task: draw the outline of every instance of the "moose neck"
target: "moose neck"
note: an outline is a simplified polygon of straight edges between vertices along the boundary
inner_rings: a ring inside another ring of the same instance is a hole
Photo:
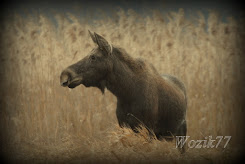
[[[120,99],[130,99],[133,97],[133,93],[135,85],[134,79],[135,79],[134,75],[130,75],[124,70],[120,70],[120,68],[116,68],[114,73],[107,77],[106,85],[107,89],[111,91],[114,95]]]
[[[123,100],[129,101],[134,99],[137,95],[139,90],[137,89],[141,80],[139,80],[136,71],[137,73],[137,66],[139,65],[136,60],[131,57],[125,52],[121,52],[120,50],[116,49],[114,56],[112,56],[113,60],[113,70],[108,76],[106,81],[106,85],[107,89],[111,91],[118,99]]]

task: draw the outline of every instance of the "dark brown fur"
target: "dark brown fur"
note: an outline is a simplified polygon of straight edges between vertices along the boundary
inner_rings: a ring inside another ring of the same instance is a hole
[[[130,126],[135,132],[137,127],[141,124],[154,132],[158,139],[166,138],[172,135],[176,136],[177,135],[185,136],[187,131],[186,122],[186,115],[187,101],[185,88],[182,82],[175,77],[168,75],[161,76],[154,67],[154,66],[140,59],[133,59],[124,49],[112,46],[102,37],[94,32],[94,34],[90,33],[93,40],[98,46],[90,54],[80,61],[70,66],[61,73],[61,85],[73,88],[83,83],[87,87],[91,86],[100,88],[103,93],[105,88],[106,88],[114,94],[117,98],[117,105],[116,114],[120,126]]]

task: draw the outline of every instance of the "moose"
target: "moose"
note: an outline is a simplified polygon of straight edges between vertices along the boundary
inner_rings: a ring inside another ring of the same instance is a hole
[[[120,127],[126,126],[137,132],[138,127],[143,126],[153,133],[159,140],[165,139],[168,140],[173,140],[174,136],[186,136],[187,130],[186,116],[187,102],[186,90],[184,84],[174,76],[168,75],[160,75],[153,65],[141,59],[136,59],[132,57],[122,48],[111,44],[103,37],[95,32],[93,33],[89,31],[89,34],[96,46],[88,55],[81,60],[63,70],[60,76],[60,84],[64,87],[74,88],[82,84],[87,87],[98,87],[104,95],[105,87],[117,97],[117,102],[116,115]],[[185,152],[184,148],[180,148],[181,152]]]

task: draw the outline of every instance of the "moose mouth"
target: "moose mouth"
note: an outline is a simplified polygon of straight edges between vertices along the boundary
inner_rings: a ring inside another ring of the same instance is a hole
[[[74,88],[82,83],[82,78],[81,77],[77,77],[71,80],[69,80],[69,79],[61,81],[61,86],[65,87]]]

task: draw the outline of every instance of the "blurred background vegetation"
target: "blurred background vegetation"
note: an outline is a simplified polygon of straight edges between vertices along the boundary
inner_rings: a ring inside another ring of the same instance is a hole
[[[65,162],[104,161],[122,162],[165,161],[176,162],[198,160],[205,162],[220,162],[230,159],[238,159],[243,152],[244,142],[244,110],[242,106],[244,87],[242,82],[244,78],[244,20],[237,4],[225,2],[182,2],[158,1],[154,3],[144,1],[132,2],[128,1],[110,2],[90,1],[52,2],[23,2],[12,1],[2,6],[0,33],[1,38],[0,59],[0,74],[2,81],[0,85],[0,103],[1,155],[8,160],[25,160],[34,162],[55,161]],[[148,142],[147,132],[144,128],[141,133],[136,135],[129,129],[122,129],[118,127],[115,113],[116,99],[108,90],[103,96],[97,88],[87,88],[80,86],[72,90],[59,86],[59,76],[62,70],[71,64],[83,58],[95,46],[89,37],[88,30],[94,31],[103,36],[110,42],[123,48],[134,57],[144,58],[153,64],[161,74],[172,74],[183,80],[187,88],[188,100],[188,110],[187,114],[188,128],[188,134],[193,139],[203,139],[207,136],[233,136],[226,150],[221,147],[214,149],[189,149],[184,155],[180,155],[173,142],[155,141]]]

